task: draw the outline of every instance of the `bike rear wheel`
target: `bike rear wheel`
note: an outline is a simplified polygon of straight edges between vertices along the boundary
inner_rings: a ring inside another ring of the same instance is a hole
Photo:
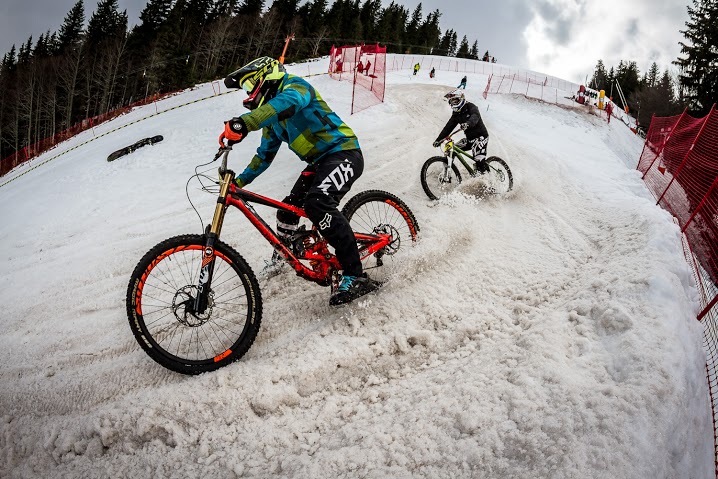
[[[423,165],[421,171],[421,183],[424,191],[430,199],[437,200],[442,196],[455,190],[460,186],[462,179],[459,171],[455,164],[452,164],[452,168],[448,170],[448,162],[446,157],[437,156],[428,159]]]
[[[507,164],[504,160],[495,156],[493,156],[486,159],[486,162],[490,169],[482,176],[487,180],[491,192],[495,194],[505,194],[512,190],[513,186],[513,178],[512,173]]]
[[[135,268],[128,286],[126,305],[130,326],[137,341],[145,352],[154,360],[165,367],[179,373],[192,375],[215,370],[241,358],[250,348],[258,333],[262,314],[262,301],[258,283],[249,265],[234,249],[220,241],[215,241],[215,264],[207,309],[202,313],[194,312],[193,303],[197,296],[199,279],[206,240],[204,235],[182,235],[165,240],[146,253]]]
[[[406,204],[396,196],[390,193],[378,190],[369,190],[360,193],[350,199],[343,208],[342,213],[348,220],[354,232],[369,234],[390,234],[392,239],[390,244],[381,251],[362,259],[363,269],[372,280],[384,283],[396,270],[397,257],[401,257],[400,251],[406,251],[407,247],[415,243],[418,236],[419,226],[413,214]],[[362,244],[359,248],[362,257]]]

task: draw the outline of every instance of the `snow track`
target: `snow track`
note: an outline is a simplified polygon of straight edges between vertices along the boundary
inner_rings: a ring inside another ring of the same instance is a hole
[[[431,144],[450,113],[440,96],[451,87],[397,76],[387,91],[386,103],[349,116],[348,85],[320,77],[312,80],[325,99],[358,134],[367,163],[352,192],[379,188],[396,194],[412,208],[421,227],[420,241],[402,261],[403,269],[378,292],[340,309],[328,307],[329,291],[286,273],[261,283],[265,310],[258,338],[243,360],[219,371],[195,377],[178,376],[151,361],[136,344],[127,324],[124,301],[129,274],[144,252],[165,237],[199,231],[199,221],[184,197],[184,184],[195,166],[211,156],[222,121],[239,112],[239,97],[232,95],[180,108],[85,145],[1,188],[2,209],[0,299],[5,306],[0,343],[0,477],[252,477],[333,478],[337,477],[632,478],[710,477],[713,465],[712,430],[699,323],[694,320],[695,294],[689,268],[683,261],[678,231],[667,213],[657,208],[630,164],[640,153],[641,143],[622,125],[517,97],[480,97],[481,83],[470,78],[467,95],[478,103],[491,135],[488,153],[504,157],[514,173],[516,190],[505,197],[476,198],[459,192],[431,203],[418,183],[421,164],[436,153]],[[237,212],[228,213],[222,236],[259,272],[272,250]],[[271,167],[250,189],[281,200],[303,167],[284,147]],[[166,140],[109,164],[103,158],[136,135],[162,134]],[[238,146],[232,167],[239,172],[250,158],[258,140],[252,137]],[[206,222],[216,199],[193,186],[189,192]],[[271,222],[273,211],[257,208]]]

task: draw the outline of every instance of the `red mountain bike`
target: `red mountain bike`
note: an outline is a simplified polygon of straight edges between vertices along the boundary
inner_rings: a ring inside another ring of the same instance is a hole
[[[302,278],[324,286],[337,288],[341,267],[326,241],[315,227],[308,229],[302,225],[289,246],[283,244],[266,221],[259,216],[251,205],[253,203],[291,212],[306,219],[305,210],[237,187],[234,181],[235,173],[227,168],[227,159],[231,147],[220,148],[214,159],[223,158],[219,173],[219,194],[213,219],[203,235],[181,235],[162,241],[147,252],[135,268],[128,286],[126,303],[129,322],[135,338],[146,353],[155,361],[171,370],[185,374],[198,374],[217,369],[241,358],[250,348],[258,333],[262,317],[262,299],[259,284],[251,268],[242,256],[219,238],[228,206],[236,207]],[[415,217],[401,199],[387,192],[371,190],[359,193],[348,201],[342,211],[354,231],[365,272],[374,281],[383,281],[402,245],[416,241],[419,228]]]

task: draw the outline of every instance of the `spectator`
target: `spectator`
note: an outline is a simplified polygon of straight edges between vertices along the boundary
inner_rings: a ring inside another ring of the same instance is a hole
[[[364,65],[362,64],[361,59],[358,63],[357,68],[358,73],[361,74],[362,74],[364,69]]]
[[[364,72],[365,72],[365,75],[369,75],[369,72],[371,64],[370,60],[367,60]]]
[[[607,121],[610,125],[611,116],[613,109],[613,105],[611,101],[610,101],[606,103],[605,110],[607,114]]]

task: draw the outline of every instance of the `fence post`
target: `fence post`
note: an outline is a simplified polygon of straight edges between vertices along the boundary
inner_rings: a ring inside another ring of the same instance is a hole
[[[655,162],[660,156],[667,143],[670,139],[672,135],[675,130],[676,126],[680,124],[680,122],[687,111],[687,106],[673,127],[667,138],[666,138],[656,156],[649,166],[646,170],[641,179],[644,179],[650,169]],[[648,140],[650,129],[649,125],[649,131],[646,136],[646,141]],[[645,148],[645,142],[644,145]]]
[[[659,199],[656,204],[658,205],[672,184],[678,176],[682,170],[690,155],[695,145],[698,141],[707,123],[711,116],[713,110],[715,107],[715,103],[714,106],[706,117],[697,135],[694,139],[685,156],[666,188]],[[696,212],[694,212],[686,223],[686,227],[688,225],[697,211],[703,204],[706,199],[705,195],[701,202],[696,209]],[[684,226],[684,228],[682,228],[682,232],[686,231]],[[669,140],[667,138],[666,142]],[[714,186],[712,184],[711,188]]]

